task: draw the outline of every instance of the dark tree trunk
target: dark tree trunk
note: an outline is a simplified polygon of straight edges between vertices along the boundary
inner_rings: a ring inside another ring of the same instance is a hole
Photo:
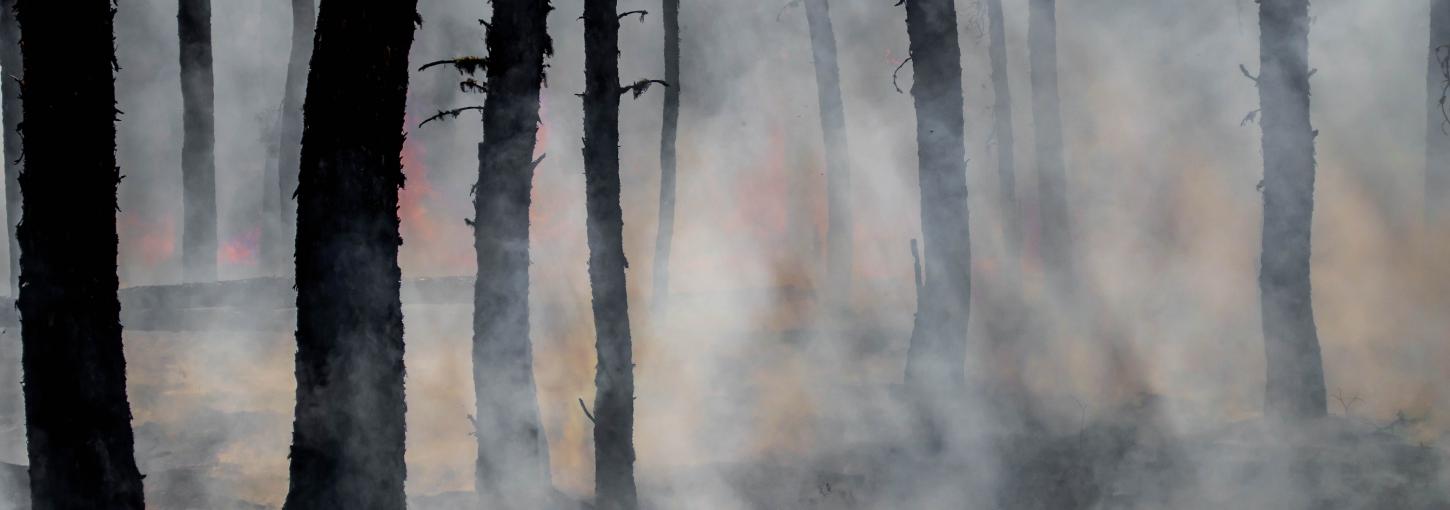
[[[182,177],[183,181],[183,227],[182,244],[183,280],[189,282],[216,281],[218,251],[215,170],[214,90],[210,0],[180,0],[178,18],[183,111]]]
[[[372,2],[325,0],[320,11],[307,89],[298,196],[298,230],[295,255],[298,318],[296,368],[297,389],[289,489],[285,509],[342,508],[404,509],[404,344],[400,296],[398,192],[403,183],[400,157],[408,75],[408,56],[414,30],[416,1]]]
[[[1035,135],[1035,148],[1038,176],[1038,196],[1041,230],[1040,256],[1050,284],[1058,291],[1074,296],[1076,288],[1072,235],[1067,199],[1067,181],[1063,149],[1063,138],[1058,86],[1057,51],[1055,12],[1056,0],[1030,0],[1029,25],[1029,59]]]
[[[1259,79],[1264,162],[1264,211],[1259,282],[1267,368],[1265,414],[1272,418],[1289,421],[1325,416],[1327,409],[1324,375],[1312,308],[1310,273],[1311,234],[1315,169],[1314,139],[1316,135],[1310,124],[1310,91],[1308,62],[1309,0],[1260,0],[1261,72]]]
[[[664,32],[664,50],[665,80],[669,85],[665,91],[660,154],[661,166],[660,196],[657,237],[653,274],[652,309],[657,314],[664,314],[669,290],[669,260],[671,253],[675,211],[677,157],[676,148],[681,90],[680,67],[679,0],[662,0]]]
[[[135,464],[119,313],[117,262],[117,185],[121,177],[115,158],[115,121],[113,9],[109,0],[58,2],[51,0],[18,0],[17,15],[24,32],[24,150],[28,169],[18,178],[25,197],[18,237],[22,252],[18,307],[22,321],[24,389],[32,503],[36,509],[144,509],[141,477]]]
[[[0,92],[3,96],[3,159],[5,186],[5,202],[9,256],[9,297],[18,296],[19,266],[20,252],[15,229],[21,214],[21,193],[18,182],[18,176],[20,172],[21,142],[18,129],[22,116],[19,79],[23,76],[19,27],[14,15],[15,0],[0,0],[0,75]]]
[[[586,185],[587,237],[589,249],[589,275],[596,332],[597,363],[595,385],[594,426],[597,507],[603,510],[632,510],[638,507],[633,467],[635,458],[633,443],[634,380],[625,270],[628,265],[623,250],[618,118],[621,90],[618,65],[618,25],[617,0],[585,0],[583,17],[585,30],[584,156]]]
[[[476,421],[477,453],[475,488],[481,499],[503,508],[532,509],[541,507],[550,484],[546,437],[540,423],[533,373],[529,320],[529,213],[537,131],[540,120],[540,92],[545,73],[544,61],[553,51],[547,30],[548,0],[493,0],[492,21],[486,37],[489,59],[486,71],[489,91],[483,113],[484,139],[479,148],[479,174],[475,200],[475,242],[478,272],[475,288],[473,359],[477,415]]]
[[[1450,0],[1430,0],[1430,33],[1428,53],[1427,89],[1426,164],[1425,208],[1427,219],[1433,222],[1444,222],[1450,203],[1450,121],[1446,118],[1447,105],[1442,104],[1445,96],[1448,77],[1445,59],[1450,59]]]
[[[916,109],[922,229],[925,247],[925,272],[923,292],[918,304],[918,327],[908,353],[906,377],[911,388],[935,398],[954,392],[963,383],[971,278],[966,177],[964,101],[955,5],[953,0],[906,0],[909,45],[915,77],[911,92]]]
[[[844,311],[849,307],[851,287],[853,238],[850,199],[850,171],[845,113],[842,97],[836,43],[827,0],[804,0],[815,65],[815,72],[826,161],[828,211],[827,296],[836,301],[831,308],[835,311]]]
[[[296,210],[295,193],[297,187],[303,126],[303,101],[307,83],[308,61],[312,54],[316,15],[313,0],[290,0],[292,8],[292,23],[291,46],[284,91],[278,122],[275,168],[276,174],[264,183],[269,198],[264,199],[268,221],[273,227],[268,229],[270,241],[266,242],[267,258],[279,268],[290,268],[290,252],[295,243],[296,229]]]

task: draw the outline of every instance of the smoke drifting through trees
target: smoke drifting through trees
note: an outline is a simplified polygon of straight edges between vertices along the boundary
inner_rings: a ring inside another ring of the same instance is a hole
[[[481,500],[505,508],[528,509],[542,507],[550,487],[547,441],[539,418],[529,327],[529,211],[535,166],[534,154],[539,123],[540,93],[545,76],[545,61],[554,51],[546,28],[550,2],[538,0],[495,0],[486,38],[489,54],[483,67],[488,95],[483,109],[484,139],[478,146],[479,169],[475,197],[474,241],[478,270],[474,294],[473,333],[473,373],[476,402],[475,432],[477,439],[475,489]]]
[[[1038,254],[1050,284],[1071,300],[1077,293],[1077,277],[1071,218],[1068,202],[1068,192],[1058,80],[1056,0],[1029,0],[1029,56],[1036,163],[1038,178],[1038,204],[1041,241]]]
[[[182,177],[183,183],[183,219],[182,250],[183,282],[204,282],[216,280],[218,251],[216,189],[214,94],[214,83],[210,0],[180,0],[177,19],[180,43],[181,93],[183,105]]]
[[[21,28],[25,80],[22,87],[25,170],[18,178],[24,195],[23,219],[16,233],[22,254],[18,307],[24,327],[22,334],[26,425],[32,505],[42,509],[97,508],[144,509],[141,476],[135,463],[117,293],[117,185],[121,179],[115,156],[116,108],[113,75],[116,66],[112,24],[114,12],[108,1],[65,2],[18,0],[15,11]]]
[[[664,43],[664,80],[669,85],[664,92],[663,114],[661,132],[660,164],[661,168],[659,206],[653,277],[652,311],[658,315],[662,314],[667,303],[669,290],[669,265],[674,229],[677,163],[677,141],[681,91],[683,86],[680,80],[680,0],[662,0]]]
[[[847,152],[848,142],[845,111],[842,98],[836,41],[827,0],[804,0],[815,66],[817,91],[826,162],[828,211],[826,284],[823,288],[834,312],[847,312],[850,304],[853,240],[851,214],[851,168]]]
[[[263,229],[262,250],[265,261],[290,274],[291,261],[290,252],[296,236],[296,204],[294,195],[297,185],[303,123],[303,102],[308,71],[308,59],[312,56],[313,35],[316,19],[314,0],[291,0],[291,47],[287,65],[283,98],[278,116],[276,133],[278,139],[269,163],[272,172],[263,179]]]
[[[1314,203],[1315,163],[1314,140],[1318,133],[1310,125],[1310,70],[1308,64],[1309,0],[1264,0],[1260,2],[1261,68],[1257,81],[1262,111],[1264,178],[1262,185],[1264,211],[1259,282],[1267,367],[1265,415],[1288,422],[1320,417],[1327,413],[1327,401],[1322,360],[1311,299],[1310,264],[1312,215]]]
[[[296,403],[291,460],[291,478],[285,508],[405,508],[403,320],[400,297],[398,192],[404,183],[400,157],[404,138],[402,130],[408,79],[408,54],[413,38],[416,2],[357,3],[345,0],[325,0],[320,9],[307,87],[299,182],[296,257],[297,318]]]

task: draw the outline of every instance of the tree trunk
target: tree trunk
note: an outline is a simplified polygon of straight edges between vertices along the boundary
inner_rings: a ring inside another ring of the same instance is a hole
[[[8,289],[12,298],[18,295],[19,267],[20,252],[15,229],[21,214],[21,193],[17,179],[21,169],[21,141],[18,128],[22,117],[22,112],[19,81],[23,76],[19,27],[14,15],[15,0],[0,0],[0,75],[0,92],[3,96],[3,159],[5,186],[5,203],[9,254]]]
[[[966,177],[964,101],[955,5],[953,0],[906,0],[909,45],[915,77],[911,92],[916,109],[922,229],[925,247],[925,272],[923,294],[918,304],[919,324],[908,353],[906,380],[913,389],[933,400],[951,394],[963,384],[971,276]]]
[[[669,85],[665,91],[660,154],[661,168],[660,197],[656,246],[653,275],[652,308],[655,314],[662,316],[667,305],[669,288],[669,259],[671,254],[675,209],[677,158],[676,150],[681,88],[680,69],[679,0],[663,0],[665,80]]]
[[[475,198],[475,242],[478,272],[475,285],[473,352],[477,448],[475,488],[481,499],[503,508],[530,509],[542,507],[550,482],[547,442],[541,425],[533,374],[529,319],[529,213],[537,131],[540,120],[540,92],[545,73],[544,61],[553,51],[547,28],[548,0],[493,0],[492,21],[486,37],[489,59],[486,69],[488,92],[483,114],[484,139],[479,148],[479,175]]]
[[[370,2],[323,1],[307,88],[298,195],[298,230],[295,255],[298,318],[296,368],[297,389],[289,491],[284,508],[405,508],[403,320],[400,301],[398,190],[403,184],[400,156],[408,75],[408,56],[414,30],[416,1]]]
[[[633,467],[635,456],[633,441],[634,380],[625,270],[627,266],[622,240],[623,226],[620,196],[618,115],[621,91],[618,64],[618,25],[617,0],[585,0],[583,17],[585,32],[584,155],[586,186],[587,240],[589,248],[589,274],[596,331],[597,366],[595,383],[594,428],[597,508],[604,510],[632,510],[638,507]]]
[[[1267,367],[1265,414],[1271,418],[1290,421],[1324,416],[1328,410],[1321,355],[1312,310],[1310,272],[1311,234],[1315,170],[1314,139],[1317,134],[1310,125],[1310,92],[1308,58],[1308,0],[1260,0],[1261,70],[1259,81],[1264,162],[1264,211],[1259,282]]]
[[[113,9],[110,1],[57,2],[52,0],[18,0],[16,12],[24,34],[24,150],[28,169],[18,178],[24,194],[22,222],[17,232],[22,254],[18,307],[22,321],[24,389],[32,503],[36,509],[144,509],[141,475],[135,463],[119,312],[117,264],[117,187],[120,177],[115,155],[115,119]]]
[[[850,169],[845,115],[841,89],[836,43],[827,0],[804,0],[811,40],[826,161],[828,213],[827,283],[826,287],[828,299],[835,301],[830,308],[834,312],[844,312],[849,309],[851,288],[853,239],[850,198]]]
[[[1014,125],[1005,36],[1005,23],[1002,4],[1002,0],[986,0],[990,29],[989,54],[994,95],[994,130],[998,155],[999,205],[1002,216],[1003,242],[1006,259],[1002,263],[1004,286],[1008,292],[1015,292],[1019,284],[1021,231],[1020,218],[1016,197]]]
[[[1055,11],[1056,0],[1030,0],[1029,25],[1030,76],[1033,96],[1033,113],[1035,133],[1035,148],[1038,176],[1038,195],[1041,230],[1040,257],[1050,285],[1057,291],[1073,296],[1076,290],[1076,277],[1074,265],[1072,233],[1067,198],[1067,182],[1063,149],[1062,123],[1059,100]]]
[[[215,281],[217,277],[217,256],[218,252],[215,171],[214,87],[213,83],[210,0],[180,0],[178,18],[183,111],[182,177],[183,181],[183,231],[182,240],[183,280],[189,282]]]
[[[270,241],[266,242],[267,258],[279,268],[291,268],[291,247],[295,244],[297,204],[294,197],[298,182],[303,124],[303,100],[307,85],[308,61],[312,54],[316,15],[313,0],[291,0],[292,12],[292,26],[291,45],[282,104],[278,119],[276,158],[276,176],[264,183],[269,198],[264,199],[268,222],[276,226],[271,228]]]
[[[1450,0],[1430,0],[1430,33],[1428,54],[1427,88],[1426,165],[1425,207],[1427,219],[1434,224],[1446,220],[1447,201],[1450,197],[1450,121],[1446,118],[1447,105],[1442,105],[1446,93],[1447,75],[1446,59],[1450,59]]]

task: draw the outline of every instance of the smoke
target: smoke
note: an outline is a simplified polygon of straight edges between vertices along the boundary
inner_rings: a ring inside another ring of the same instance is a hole
[[[1059,3],[1059,61],[1072,227],[1092,312],[1072,308],[1049,288],[1036,252],[1037,216],[1024,2],[1005,2],[1024,244],[1025,380],[1040,402],[1047,439],[1036,445],[1010,441],[983,395],[965,394],[952,412],[957,446],[947,465],[923,465],[899,448],[914,432],[900,384],[915,302],[909,241],[920,238],[914,117],[909,64],[892,80],[907,51],[903,9],[888,1],[832,1],[851,147],[855,275],[849,318],[837,323],[818,313],[825,273],[826,201],[814,75],[804,12],[780,2],[684,2],[678,206],[668,316],[648,312],[658,190],[661,94],[624,101],[621,115],[623,206],[638,389],[636,442],[642,498],[662,508],[945,508],[1002,506],[1003,486],[1033,489],[1045,473],[1070,473],[1072,482],[1047,492],[1085,494],[1106,507],[1123,497],[1161,508],[1282,507],[1304,495],[1290,452],[1260,427],[1264,374],[1256,281],[1261,201],[1260,129],[1244,117],[1259,106],[1257,92],[1237,68],[1258,69],[1257,5],[1248,1],[1092,0]],[[1449,447],[1450,272],[1442,267],[1450,232],[1425,226],[1422,216],[1427,5],[1421,0],[1318,0],[1311,5],[1310,58],[1318,166],[1314,237],[1314,299],[1332,406],[1344,426],[1301,435],[1336,463],[1310,485],[1323,488],[1352,475],[1399,477],[1420,453]],[[153,506],[279,505],[285,494],[295,352],[288,322],[269,332],[161,333],[127,329],[125,341],[138,456]],[[583,500],[593,489],[593,437],[577,400],[592,401],[594,362],[582,178],[582,0],[556,0],[548,23],[557,49],[549,64],[533,196],[531,290],[535,375],[555,487]],[[174,0],[122,1],[117,15],[120,185],[122,286],[179,283],[181,117]],[[214,2],[218,192],[224,280],[277,273],[256,259],[265,167],[283,89],[290,25],[286,2]],[[416,126],[436,110],[481,103],[483,97],[459,93],[452,70],[411,75],[401,262],[405,278],[473,275],[470,186],[476,178],[477,116]],[[422,509],[472,488],[470,306],[423,305],[407,295],[408,493]],[[959,0],[967,121],[976,311],[980,312],[1009,259],[1000,232],[984,7]],[[486,1],[423,1],[412,65],[481,52]],[[627,81],[663,76],[661,26],[653,13],[621,22],[621,77]],[[18,384],[5,382],[0,398],[0,463],[25,464]],[[993,371],[983,313],[971,315],[969,377],[980,381]],[[18,382],[18,336],[10,330],[0,351],[0,376]],[[621,0],[619,10],[658,9],[657,1]],[[1450,486],[1444,475],[1426,474],[1433,488]]]

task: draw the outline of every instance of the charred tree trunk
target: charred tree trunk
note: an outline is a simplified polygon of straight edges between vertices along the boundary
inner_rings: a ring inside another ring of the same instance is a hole
[[[183,227],[182,244],[183,280],[190,282],[216,281],[218,255],[215,171],[214,89],[210,0],[180,0],[178,18],[183,111],[182,175],[183,179]]]
[[[925,247],[925,273],[922,297],[918,303],[918,327],[908,353],[906,377],[910,386],[930,402],[952,393],[963,384],[971,276],[966,177],[964,101],[955,5],[953,0],[906,0],[909,46],[915,77],[911,91],[916,109],[922,229]]]
[[[5,186],[5,202],[9,259],[8,284],[9,294],[12,298],[18,295],[19,267],[20,252],[15,229],[21,217],[21,193],[18,182],[20,170],[21,146],[19,127],[22,117],[20,90],[20,81],[23,77],[19,27],[14,15],[15,0],[0,0],[0,93],[3,97],[3,159]]]
[[[1314,132],[1310,122],[1310,90],[1308,60],[1309,0],[1260,0],[1261,72],[1258,81],[1262,115],[1264,167],[1264,211],[1259,282],[1267,367],[1265,414],[1271,418],[1290,421],[1324,416],[1328,412],[1321,354],[1312,309],[1310,272],[1311,236],[1315,166]]]
[[[295,193],[297,188],[303,126],[303,101],[307,83],[308,61],[312,53],[316,15],[313,0],[291,0],[292,12],[292,25],[291,46],[283,98],[278,120],[278,136],[275,165],[276,175],[265,183],[268,222],[275,226],[269,230],[270,241],[266,242],[267,258],[281,268],[290,267],[291,249],[295,242],[296,230],[296,210]]]
[[[403,320],[400,301],[398,190],[403,184],[400,156],[408,75],[407,60],[414,30],[416,1],[360,2],[325,0],[321,8],[307,89],[298,196],[298,231],[295,256],[298,318],[296,368],[297,389],[289,490],[284,508],[405,508]]]
[[[1450,79],[1450,35],[1450,0],[1430,0],[1430,33],[1428,53],[1427,89],[1426,164],[1425,208],[1427,219],[1432,222],[1445,221],[1450,199],[1450,122],[1447,118],[1446,92]]]
[[[680,67],[680,46],[679,0],[662,0],[664,39],[665,80],[669,85],[665,91],[660,154],[661,166],[660,197],[653,275],[652,309],[658,316],[664,313],[669,290],[669,261],[671,253],[675,211],[677,160],[676,146],[681,92]]]
[[[24,75],[22,94],[26,116],[23,128],[27,171],[18,177],[25,197],[18,238],[22,253],[18,307],[22,321],[24,388],[32,505],[38,509],[144,509],[141,475],[135,463],[119,312],[117,265],[117,185],[121,177],[115,158],[115,119],[113,9],[110,1],[57,2],[52,0],[18,0],[16,12],[23,31]]]
[[[632,510],[638,507],[634,474],[633,420],[634,392],[632,345],[628,312],[622,218],[618,120],[621,89],[618,65],[618,41],[619,23],[616,0],[585,0],[583,18],[585,30],[584,157],[586,186],[587,236],[589,251],[589,275],[596,332],[597,365],[594,428],[597,508],[604,510]]]
[[[830,309],[844,312],[849,307],[851,287],[853,239],[850,200],[850,169],[845,115],[841,89],[836,43],[827,0],[804,0],[811,39],[826,160],[828,215],[827,264],[827,297],[836,301]]]
[[[1029,0],[1029,60],[1035,135],[1035,148],[1038,176],[1038,195],[1041,230],[1040,256],[1050,284],[1058,291],[1071,296],[1075,294],[1076,288],[1072,235],[1067,199],[1067,181],[1064,156],[1062,126],[1058,87],[1057,40],[1055,14],[1056,0]]]
[[[476,415],[477,454],[475,488],[482,501],[494,502],[500,508],[532,509],[542,507],[550,482],[546,437],[541,426],[533,374],[529,319],[529,214],[534,154],[540,115],[540,92],[545,73],[544,61],[553,51],[547,28],[548,0],[494,0],[491,26],[486,35],[489,59],[486,68],[488,94],[483,111],[484,139],[479,148],[479,173],[475,199],[475,242],[478,272],[474,293],[473,356]]]

